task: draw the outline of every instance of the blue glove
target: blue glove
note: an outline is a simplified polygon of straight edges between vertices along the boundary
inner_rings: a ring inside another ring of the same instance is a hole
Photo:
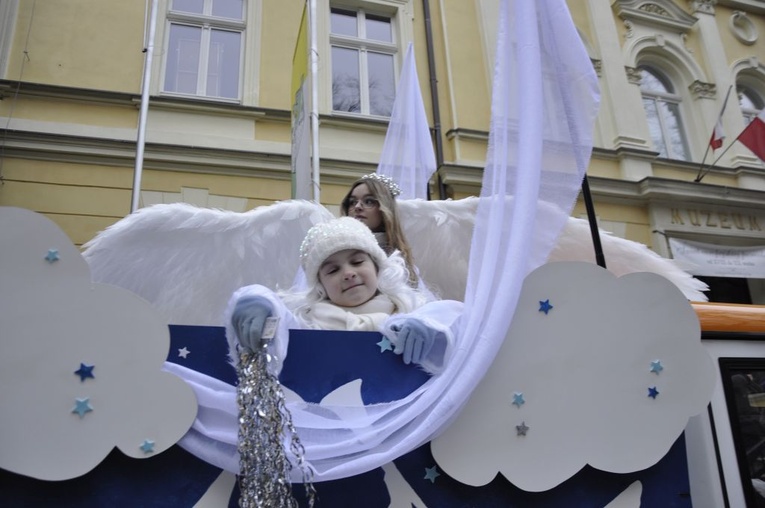
[[[241,347],[250,352],[254,352],[259,349],[262,334],[266,318],[272,315],[273,309],[271,304],[266,298],[259,296],[247,296],[239,299],[236,303],[232,314],[231,323],[238,338]]]
[[[427,356],[434,344],[437,333],[437,331],[427,326],[417,319],[409,318],[404,321],[398,328],[398,341],[403,353],[403,360],[405,364],[415,363],[419,365]]]

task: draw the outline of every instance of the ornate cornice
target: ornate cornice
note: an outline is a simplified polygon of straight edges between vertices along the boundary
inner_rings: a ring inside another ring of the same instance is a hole
[[[765,14],[765,3],[761,0],[717,0],[717,4],[753,14]]]
[[[674,33],[685,33],[689,32],[698,19],[690,15],[670,0],[614,0],[612,7],[618,16],[624,20],[626,25],[647,26],[658,28]]]

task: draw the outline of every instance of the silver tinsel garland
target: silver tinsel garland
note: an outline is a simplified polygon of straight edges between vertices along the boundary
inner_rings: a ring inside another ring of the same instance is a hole
[[[285,404],[284,395],[278,378],[269,371],[268,366],[272,358],[267,351],[267,342],[264,341],[261,352],[239,352],[237,400],[239,411],[239,436],[240,474],[239,478],[240,494],[239,507],[244,508],[260,507],[265,508],[298,507],[298,503],[292,494],[290,475],[293,465],[284,444],[289,441],[289,453],[297,467],[302,470],[308,506],[314,507],[315,491],[312,482],[312,473],[304,460],[304,450],[300,442]]]

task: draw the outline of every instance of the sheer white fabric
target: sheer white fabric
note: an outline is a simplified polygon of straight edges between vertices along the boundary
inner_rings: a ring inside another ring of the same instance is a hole
[[[429,441],[452,421],[486,371],[506,335],[525,275],[545,261],[573,206],[591,153],[593,124],[599,101],[596,77],[563,0],[503,0],[501,10],[493,93],[489,148],[472,247],[465,310],[459,322],[455,348],[443,372],[402,400],[366,407],[344,407],[297,403],[288,405],[317,482],[355,475],[381,466]],[[191,431],[180,444],[209,462],[234,472],[239,471],[235,448],[237,428],[233,387],[206,386],[204,379],[177,366],[166,367],[190,382],[199,396],[200,416]]]
[[[376,173],[390,177],[401,187],[400,199],[426,198],[428,181],[436,169],[436,164],[429,124],[423,103],[415,62],[413,47],[411,42],[408,46],[396,92],[396,96],[379,164]]]

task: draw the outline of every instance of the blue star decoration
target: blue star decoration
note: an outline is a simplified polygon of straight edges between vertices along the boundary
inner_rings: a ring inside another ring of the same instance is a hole
[[[515,405],[520,408],[525,402],[522,392],[515,392],[513,395],[513,400],[512,404]]]
[[[380,353],[382,353],[386,351],[392,351],[393,349],[392,343],[390,341],[387,337],[383,337],[383,339],[379,342],[377,344],[380,348]]]
[[[77,413],[82,420],[86,413],[93,411],[93,409],[90,405],[89,398],[85,398],[81,399],[76,399],[76,404],[71,413]]]
[[[530,429],[527,425],[526,426],[525,421],[518,425],[516,427],[517,436],[526,436],[529,429]]]
[[[649,387],[648,390],[648,396],[654,399],[658,396],[660,392],[659,392],[655,386],[653,387]]]
[[[433,482],[434,484],[436,478],[441,475],[437,471],[437,466],[434,465],[433,467],[429,468],[425,468],[425,474],[424,479],[426,480],[430,480],[432,484]]]
[[[143,442],[140,446],[141,450],[146,454],[152,453],[154,452],[154,448],[155,442],[147,439],[143,441]]]
[[[49,263],[53,263],[59,260],[60,258],[59,253],[57,249],[49,249],[44,259]]]
[[[660,360],[656,360],[651,362],[650,372],[655,372],[658,376],[663,369],[664,368]]]
[[[543,301],[539,301],[540,306],[539,311],[539,312],[543,312],[547,315],[552,308],[553,310],[553,306],[549,303],[549,299]]]
[[[80,376],[81,382],[83,382],[88,378],[94,378],[93,371],[95,365],[87,365],[81,362],[80,367],[77,371],[73,372]]]

